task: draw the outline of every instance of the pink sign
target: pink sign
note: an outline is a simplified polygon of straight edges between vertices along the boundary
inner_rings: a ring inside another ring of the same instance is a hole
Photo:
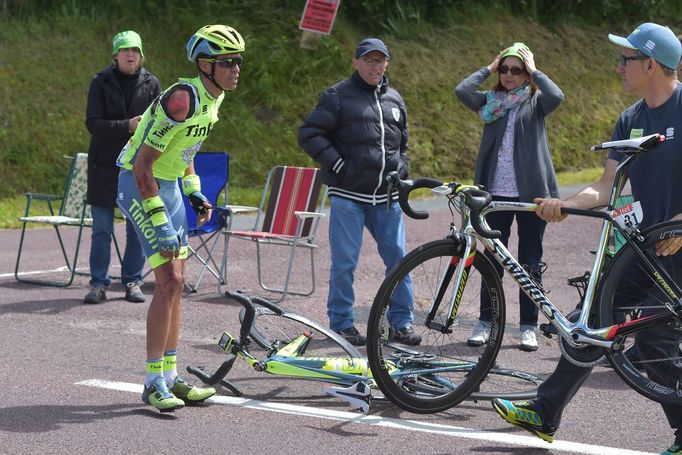
[[[339,6],[340,0],[307,0],[300,22],[299,29],[329,35],[331,31]]]

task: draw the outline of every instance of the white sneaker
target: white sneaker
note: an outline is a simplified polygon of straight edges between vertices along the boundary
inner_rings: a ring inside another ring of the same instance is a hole
[[[489,339],[490,333],[491,323],[486,321],[479,321],[468,340],[467,345],[476,347],[481,346],[486,343]]]
[[[528,352],[537,351],[538,345],[535,328],[530,326],[521,326],[520,331],[520,349]]]

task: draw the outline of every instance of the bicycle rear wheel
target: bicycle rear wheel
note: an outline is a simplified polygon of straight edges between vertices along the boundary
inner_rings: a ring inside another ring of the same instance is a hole
[[[504,296],[501,282],[492,264],[481,252],[476,252],[469,270],[466,286],[456,290],[452,272],[458,261],[462,260],[459,243],[451,238],[428,243],[412,251],[391,271],[382,284],[375,298],[368,321],[368,360],[373,377],[384,396],[403,409],[417,413],[433,413],[445,410],[459,403],[470,395],[484,378],[492,366],[502,341],[505,317]],[[409,348],[414,352],[406,356],[395,356],[395,342],[390,341],[389,306],[397,292],[404,292],[405,286],[400,285],[406,278],[411,281],[411,297],[413,304],[413,328],[422,338],[421,346]],[[467,339],[478,320],[481,288],[490,293],[493,317],[489,342],[477,348],[467,346]],[[444,325],[449,315],[449,303],[456,293],[461,296],[454,323],[447,331],[428,327],[425,323],[437,294],[442,298],[432,321]]]
[[[671,319],[642,330],[617,337],[615,348],[605,350],[606,356],[616,372],[631,388],[648,398],[661,403],[682,405],[682,358],[680,347],[682,332],[679,321],[667,307],[674,302],[645,268],[638,253],[627,243],[619,251],[603,278],[600,300],[600,324],[604,327],[622,323],[626,325],[631,321],[655,314],[670,313]],[[655,225],[643,232],[644,241],[642,249],[654,252],[657,241],[682,236],[682,222],[676,221]],[[660,265],[678,285],[682,285],[682,251],[672,256],[655,256],[656,260]]]
[[[308,331],[312,335],[305,351],[307,356],[325,357],[330,356],[336,356],[357,358],[365,357],[347,341],[329,329],[303,316],[283,310],[273,304],[269,304],[270,308],[255,304],[255,318],[250,331],[250,337],[257,345],[266,350],[274,349],[284,346]],[[244,320],[245,310],[241,309],[239,316],[240,322]]]

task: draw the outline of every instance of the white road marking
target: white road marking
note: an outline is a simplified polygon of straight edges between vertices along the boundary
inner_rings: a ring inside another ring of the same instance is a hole
[[[358,423],[368,425],[423,432],[469,439],[545,449],[554,449],[572,453],[596,455],[658,455],[654,453],[636,451],[632,450],[556,440],[550,444],[531,436],[523,436],[424,422],[383,417],[297,405],[267,402],[244,398],[221,396],[215,396],[206,400],[211,403],[241,407],[251,409]],[[142,384],[136,384],[95,379],[91,379],[75,383],[81,385],[141,394],[143,389]]]
[[[26,272],[19,272],[18,275],[21,276],[25,276],[41,274],[63,272],[70,272],[69,268],[66,266],[62,266],[54,269],[41,270]],[[16,276],[14,272],[9,273],[1,273],[0,278],[12,277]],[[77,272],[85,272],[89,271],[89,268],[77,268]]]
[[[69,269],[65,266],[54,269],[25,272],[21,272],[17,275],[24,276],[47,273],[58,272],[65,272]],[[0,274],[0,278],[10,277],[14,277],[14,272],[10,272],[12,273],[4,273]]]

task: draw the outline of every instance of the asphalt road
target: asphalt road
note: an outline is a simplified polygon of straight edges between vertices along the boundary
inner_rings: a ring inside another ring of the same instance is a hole
[[[556,454],[579,453],[602,454],[660,453],[673,441],[672,433],[659,406],[630,391],[609,369],[597,369],[566,411],[556,442],[550,445],[506,424],[492,411],[489,402],[466,402],[444,413],[415,416],[384,402],[374,402],[367,416],[354,412],[343,402],[323,395],[320,383],[284,379],[257,373],[239,362],[228,377],[245,392],[239,400],[224,389],[205,406],[183,409],[171,415],[162,415],[143,404],[139,396],[145,359],[145,304],[126,303],[121,283],[112,285],[105,304],[83,306],[82,299],[88,288],[87,277],[79,277],[66,289],[16,283],[13,274],[20,231],[0,230],[0,243],[4,245],[0,259],[0,343],[4,348],[0,357],[0,452],[8,454],[155,453],[249,454],[254,453],[293,454],[385,453],[398,454]],[[197,294],[185,295],[178,365],[202,365],[214,370],[224,359],[215,343],[223,330],[237,331],[239,307],[218,294],[213,280],[206,280]],[[577,301],[577,291],[565,285],[566,278],[584,273],[591,259],[589,250],[597,244],[598,223],[574,218],[547,228],[544,257],[549,267],[544,279],[550,298],[565,311],[573,308]],[[367,236],[356,277],[356,320],[361,331],[385,270],[371,240]],[[316,292],[308,298],[290,297],[282,305],[325,324],[326,281],[328,270],[327,221],[321,223],[316,261],[318,275]],[[541,337],[537,353],[520,352],[513,337],[508,335],[498,363],[544,375],[550,373],[560,354],[555,342]],[[233,242],[230,249],[230,286],[268,297],[257,288],[254,244]],[[59,267],[59,250],[52,230],[31,230],[23,270],[51,270]],[[428,201],[433,216],[425,221],[407,220],[409,248],[447,234],[448,213],[441,201]],[[509,335],[517,323],[516,290],[507,282]],[[277,274],[283,253],[273,253],[266,263],[269,272]],[[300,263],[296,270],[296,283],[310,277],[310,268]],[[89,241],[84,240],[80,264],[86,266]],[[188,263],[189,280],[196,278],[197,263]],[[68,229],[67,242],[73,245],[75,229]],[[153,291],[153,278],[143,288],[150,295]]]

